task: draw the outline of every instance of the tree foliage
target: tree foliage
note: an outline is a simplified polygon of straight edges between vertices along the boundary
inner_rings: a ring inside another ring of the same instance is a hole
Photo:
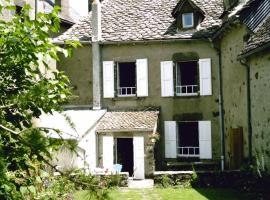
[[[67,102],[71,94],[69,86],[69,80],[63,73],[51,68],[46,61],[52,59],[59,60],[58,56],[60,52],[66,56],[70,55],[72,48],[78,46],[78,43],[71,42],[67,42],[64,49],[55,45],[49,37],[49,33],[58,31],[59,27],[58,8],[54,9],[51,13],[47,14],[38,13],[35,20],[30,19],[29,14],[30,6],[24,6],[20,15],[14,15],[10,21],[0,21],[0,199],[25,199],[24,195],[29,193],[28,198],[33,198],[38,191],[43,187],[42,176],[42,169],[45,163],[51,159],[50,150],[56,148],[64,142],[46,137],[47,128],[36,128],[33,124],[33,118],[38,118],[43,113],[52,113],[52,111],[62,111],[61,105]],[[6,6],[0,5],[0,12],[4,9],[15,10],[15,6],[9,5]]]

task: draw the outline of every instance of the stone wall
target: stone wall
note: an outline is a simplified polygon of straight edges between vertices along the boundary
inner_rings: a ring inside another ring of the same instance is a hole
[[[229,132],[231,128],[243,127],[244,143],[244,157],[248,157],[248,136],[247,113],[247,97],[246,74],[246,69],[240,62],[237,58],[244,46],[244,39],[246,32],[246,28],[242,25],[236,25],[223,34],[221,41],[221,49],[222,71],[223,90],[224,102],[224,116],[226,144],[226,162],[228,166],[228,163],[230,154],[229,143]]]
[[[140,58],[147,58],[149,70],[149,96],[144,98],[131,97],[107,99],[102,99],[102,106],[111,110],[119,110],[142,109],[146,107],[160,107],[159,130],[161,137],[158,143],[156,151],[157,167],[160,169],[164,167],[164,137],[163,133],[164,127],[164,121],[171,121],[176,120],[181,116],[190,116],[195,113],[200,115],[202,120],[208,120],[212,122],[212,144],[213,160],[219,160],[220,156],[220,137],[219,128],[218,105],[216,100],[218,97],[218,83],[217,76],[218,56],[216,52],[209,41],[203,41],[196,40],[192,41],[160,42],[129,44],[120,44],[102,45],[101,49],[103,61],[135,61]],[[212,79],[213,95],[209,96],[173,97],[161,98],[161,86],[160,61],[178,61],[182,59],[192,60],[200,58],[211,58],[212,66]],[[74,87],[74,94],[79,97],[75,99],[69,104],[77,105],[88,104],[92,105],[92,77],[91,45],[87,45],[74,51],[74,56],[70,59],[64,59],[61,63],[66,68],[60,68],[66,71]]]
[[[270,173],[270,128],[269,130],[270,124],[270,94],[269,90],[270,86],[270,55],[269,49],[252,56],[249,61],[250,66],[251,94],[251,108],[252,122],[253,136],[252,140],[253,144],[253,156],[255,157],[255,161],[259,161],[260,164],[265,166],[267,171]]]

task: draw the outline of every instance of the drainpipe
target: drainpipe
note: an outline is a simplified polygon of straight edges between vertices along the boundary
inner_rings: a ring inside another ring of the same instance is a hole
[[[223,89],[222,70],[222,62],[221,51],[220,47],[217,47],[211,39],[209,41],[212,43],[213,47],[217,52],[219,61],[218,62],[218,72],[217,76],[218,80],[219,94],[218,100],[219,108],[219,118],[220,136],[220,140],[221,146],[220,144],[221,156],[221,171],[224,171],[225,167],[225,145],[225,138],[224,119],[224,104],[223,93]]]
[[[246,74],[247,90],[247,114],[248,132],[248,137],[249,155],[249,164],[252,164],[252,131],[251,116],[252,118],[251,107],[251,96],[250,79],[250,67],[244,59],[240,59],[240,63],[244,66],[245,66],[246,70]]]
[[[218,69],[219,90],[219,119],[220,129],[221,147],[221,170],[224,171],[225,165],[225,139],[224,122],[224,106],[223,93],[223,89],[222,72],[222,65],[221,50],[217,48],[216,49],[218,53],[219,60]]]
[[[93,75],[93,110],[97,110],[101,109],[101,60],[100,45],[99,43],[101,39],[101,6],[99,0],[94,0],[92,4],[92,55]]]

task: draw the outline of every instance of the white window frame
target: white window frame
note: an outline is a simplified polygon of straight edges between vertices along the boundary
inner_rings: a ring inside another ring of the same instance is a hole
[[[199,81],[198,79],[198,84],[196,85],[178,85],[178,73],[179,69],[181,74],[181,68],[180,70],[181,64],[181,63],[186,62],[194,62],[196,61],[197,63],[197,72],[198,70],[198,60],[189,60],[190,61],[177,62],[175,63],[176,69],[175,71],[176,75],[175,88],[175,92],[176,96],[198,96],[199,94],[199,88],[200,86]],[[192,91],[196,90],[195,89],[196,87],[197,91],[198,92],[194,92],[188,93],[189,92],[183,93],[181,92],[182,87],[186,87],[186,92],[188,89],[188,87],[192,87]],[[179,90],[180,87],[180,92],[178,92]]]
[[[194,27],[194,13],[192,12],[188,12],[190,13],[183,13],[182,16],[182,22],[183,28],[190,28]],[[186,24],[185,17],[189,15],[191,14],[192,20],[192,24],[190,25]]]
[[[197,146],[199,147],[180,147],[179,140],[180,139],[181,139],[179,135],[179,130],[177,130],[177,156],[180,157],[189,158],[191,157],[196,158],[200,158],[200,145]],[[182,154],[180,153],[181,149],[185,149],[183,148],[188,149],[188,152],[190,152],[190,149],[193,149],[194,154],[188,154],[190,153],[186,154],[182,153]],[[176,121],[178,127],[179,123],[197,122],[198,124],[198,130],[199,128],[199,121]],[[195,154],[195,150],[198,149],[199,151],[199,153],[197,154]],[[199,137],[199,129],[198,132],[198,142],[200,138]]]

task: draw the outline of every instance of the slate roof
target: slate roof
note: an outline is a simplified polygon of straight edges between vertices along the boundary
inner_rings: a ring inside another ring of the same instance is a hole
[[[270,43],[270,15],[262,24],[258,29],[250,38],[246,44],[242,52],[241,51],[241,55],[247,54],[255,49],[262,47],[265,45]]]
[[[223,7],[222,0],[192,0],[201,10],[205,12],[205,17],[202,23],[198,26],[196,30],[182,32],[178,32],[176,25],[176,21],[171,13],[178,2],[178,0],[104,0],[101,7],[102,13],[102,42],[109,42],[134,41],[157,40],[182,39],[193,38],[208,37],[221,25],[221,21],[219,18],[223,11]],[[55,40],[55,42],[61,42],[68,40],[91,41],[91,11],[88,16],[81,20],[71,28]]]
[[[131,111],[129,112],[108,112],[102,117],[97,126],[97,132],[113,131],[117,131],[121,130],[126,131],[130,130],[135,131],[152,131],[155,129],[158,118],[159,111]]]

